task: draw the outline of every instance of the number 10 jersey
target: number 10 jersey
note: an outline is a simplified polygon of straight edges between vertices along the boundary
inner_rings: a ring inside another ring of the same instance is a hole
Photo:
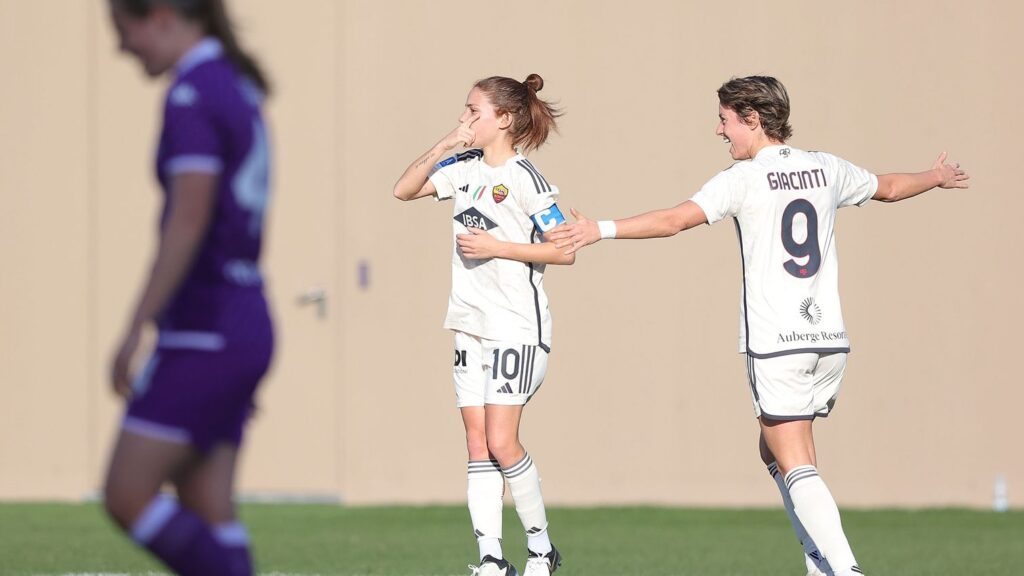
[[[710,225],[730,215],[734,219],[741,248],[743,273],[741,300],[739,351],[760,358],[807,352],[828,353],[849,351],[850,346],[843,319],[838,289],[838,264],[834,227],[837,208],[866,203],[877,191],[877,176],[831,154],[804,151],[784,145],[764,147],[753,159],[737,163],[710,179],[691,200],[702,208]]]

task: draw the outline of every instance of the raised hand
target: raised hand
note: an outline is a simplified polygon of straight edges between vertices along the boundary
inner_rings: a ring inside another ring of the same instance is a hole
[[[131,362],[140,343],[140,329],[133,325],[126,334],[117,350],[111,366],[111,384],[115,393],[124,398],[129,398],[132,392],[130,371]]]
[[[571,254],[583,247],[594,243],[601,239],[599,228],[596,221],[591,220],[574,208],[569,211],[577,221],[571,224],[565,223],[560,225],[547,233],[544,238],[554,243],[556,248],[565,249],[565,254]]]
[[[932,169],[938,172],[941,181],[938,187],[946,189],[957,188],[964,189],[969,187],[967,181],[970,177],[960,166],[958,162],[947,163],[947,152],[942,152],[933,165]]]
[[[470,148],[475,141],[476,134],[472,129],[472,125],[479,119],[479,115],[475,114],[463,121],[442,140],[445,148],[449,150],[459,146]]]

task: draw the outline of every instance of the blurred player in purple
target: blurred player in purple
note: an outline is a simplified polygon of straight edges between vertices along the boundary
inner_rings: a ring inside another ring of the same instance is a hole
[[[104,494],[107,512],[132,538],[180,575],[251,575],[253,570],[246,530],[236,518],[232,490],[237,456],[255,390],[268,368],[273,348],[273,332],[258,264],[268,188],[269,153],[261,106],[268,85],[257,64],[238,47],[222,0],[109,0],[110,12],[121,50],[135,57],[151,77],[170,75],[156,162],[157,177],[165,195],[159,226],[159,245],[149,274],[113,362],[111,378],[114,390],[129,402],[107,473]],[[140,332],[151,325],[158,329],[156,348],[144,369],[132,379],[129,364],[139,347]],[[178,498],[160,493],[163,484],[172,483]]]

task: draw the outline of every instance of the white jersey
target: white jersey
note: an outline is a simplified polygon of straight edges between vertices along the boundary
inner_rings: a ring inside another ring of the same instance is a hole
[[[736,163],[707,182],[691,199],[701,207],[710,224],[729,216],[734,218],[741,247],[743,270],[739,350],[756,358],[808,352],[849,352],[849,341],[843,320],[838,289],[838,264],[834,230],[837,208],[865,203],[877,191],[877,176],[831,154],[804,151],[784,145],[764,147],[752,160]]]
[[[558,224],[550,214],[559,212],[554,206],[558,191],[557,187],[550,185],[524,156],[517,154],[500,167],[491,167],[482,161],[482,150],[474,149],[451,157],[439,163],[430,177],[439,200],[454,199],[453,235],[468,233],[468,227],[484,229],[498,240],[525,244],[543,242],[535,222],[545,231]],[[498,258],[479,260],[465,258],[455,244],[452,259],[452,288],[444,327],[494,341],[535,345],[549,351],[551,339],[551,318],[543,285],[545,265]]]

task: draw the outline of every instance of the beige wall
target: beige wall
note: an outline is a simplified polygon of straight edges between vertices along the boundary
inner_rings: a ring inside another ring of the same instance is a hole
[[[450,206],[425,201],[402,205],[390,197],[390,186],[408,163],[453,126],[471,81],[490,74],[546,77],[545,95],[566,108],[560,134],[532,159],[563,192],[562,203],[598,217],[615,217],[681,202],[730,160],[714,133],[717,85],[734,74],[770,73],[785,81],[793,101],[794,145],[836,153],[877,172],[924,169],[946,148],[975,176],[970,192],[936,192],[903,204],[844,210],[839,225],[843,301],[855,348],[837,415],[818,425],[820,466],[841,504],[855,506],[989,505],[996,474],[1007,476],[1012,505],[1024,506],[1024,467],[1014,409],[1024,401],[1024,382],[1012,367],[1023,317],[1018,300],[1021,195],[1011,147],[1024,127],[1012,104],[1023,85],[1012,65],[1024,56],[1019,27],[1024,10],[1012,2],[754,3],[538,1],[507,3],[235,0],[232,4],[245,40],[268,67],[278,90],[269,107],[277,162],[266,266],[280,330],[279,354],[251,431],[241,479],[242,492],[254,495],[296,495],[358,503],[460,501],[464,496],[464,447],[450,383],[450,335],[440,328],[449,284]],[[0,0],[0,63],[11,79],[0,92],[0,486],[0,499],[82,498],[97,488],[120,408],[107,391],[107,361],[153,249],[157,192],[149,172],[162,84],[144,82],[137,65],[116,55],[102,0],[63,0],[59,20],[52,4]],[[731,225],[720,224],[665,241],[603,243],[582,254],[572,269],[551,269],[547,281],[555,322],[554,354],[546,385],[525,416],[523,440],[543,471],[547,500],[560,504],[655,503],[698,505],[775,505],[776,494],[756,456],[756,434],[740,355],[734,354],[740,259]],[[326,316],[297,303],[300,295],[318,287],[327,293]],[[359,264],[369,265],[370,288],[357,287]]]

